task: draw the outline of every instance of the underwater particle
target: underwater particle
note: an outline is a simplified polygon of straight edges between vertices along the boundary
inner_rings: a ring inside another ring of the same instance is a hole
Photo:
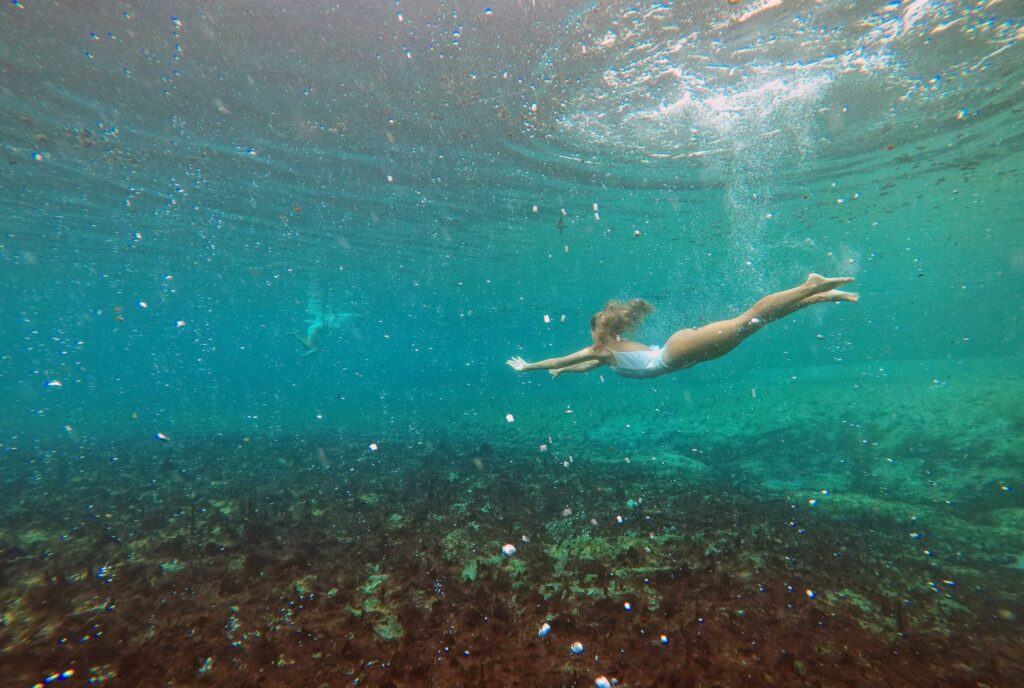
[[[550,324],[551,320],[550,316],[547,314],[543,315],[543,320],[545,324]]]
[[[508,423],[513,423],[515,420],[513,414],[509,413],[507,414],[506,414],[505,418]]]
[[[139,307],[146,309],[148,308],[148,303],[140,300],[138,303]]]
[[[631,510],[634,510],[639,507],[639,502],[633,499],[629,499],[626,504],[627,508]]]
[[[624,519],[621,515],[617,515],[616,517],[616,521],[618,524],[622,524],[624,523]]]
[[[367,447],[372,451],[377,451],[378,447],[377,443],[372,443]]]
[[[61,381],[57,380],[51,380],[47,382],[44,384],[48,387],[62,387],[62,385]]]
[[[488,7],[484,9],[483,13],[485,14],[483,15],[493,15],[493,9]]]
[[[808,599],[815,599],[816,595],[814,591],[808,588],[805,592]]]
[[[207,673],[212,669],[213,663],[213,658],[208,656],[198,670],[200,674]]]
[[[165,442],[169,442],[170,441],[170,437],[165,434],[161,432],[157,432],[155,436],[158,440]]]
[[[38,152],[32,152],[31,157],[34,161],[41,161],[44,159],[44,155],[42,153]]]
[[[543,453],[548,451],[548,445],[546,444],[540,444],[538,448],[539,452]]]
[[[632,610],[632,606],[630,602],[626,601],[625,603],[624,601],[624,609],[626,612],[630,612]]]
[[[551,626],[546,622],[540,626],[537,635],[538,637],[543,638],[549,634],[551,630]]]
[[[392,175],[387,175],[387,177],[386,178],[388,183],[393,183],[394,179]]]
[[[560,318],[560,322],[565,323],[566,321],[566,317],[563,313]]]
[[[186,326],[186,321],[184,320],[177,320],[176,323],[176,327],[178,328],[182,328]]]
[[[538,205],[534,204],[532,207],[532,211],[533,213],[537,213],[539,212],[539,208]]]
[[[809,500],[808,498],[808,504],[813,507],[814,506],[816,506],[817,502],[818,501],[814,498],[810,498]]]
[[[639,229],[634,229],[633,235],[635,239],[641,236],[641,233]]]
[[[577,655],[581,654],[584,650],[584,646],[579,641],[575,641],[570,645],[569,649],[572,654]]]
[[[605,676],[602,675],[595,678],[595,684],[596,688],[611,688],[612,684]]]
[[[515,546],[507,542],[501,549],[503,556],[510,557],[516,554],[517,550]]]
[[[948,579],[943,579],[943,583],[950,587],[954,587],[957,585],[955,581]]]
[[[661,634],[659,639],[661,644],[664,645],[668,645],[669,643],[669,639],[667,635],[663,634]]]
[[[571,508],[567,507],[563,509],[561,513],[562,517],[569,517],[571,516],[573,512]]]

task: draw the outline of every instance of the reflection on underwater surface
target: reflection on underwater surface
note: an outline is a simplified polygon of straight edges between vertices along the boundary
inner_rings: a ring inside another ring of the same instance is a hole
[[[580,685],[664,686],[789,685],[1012,685],[1024,658],[1022,458],[1024,221],[1020,2],[747,0],[673,3],[445,0],[177,3],[20,1],[0,5],[0,389],[0,685]],[[537,360],[586,345],[588,317],[610,298],[647,298],[655,307],[636,339],[662,342],[675,329],[726,317],[810,271],[855,275],[862,302],[840,314],[826,304],[773,325],[724,359],[643,383],[592,373],[555,380],[518,378],[501,363],[512,355]]]

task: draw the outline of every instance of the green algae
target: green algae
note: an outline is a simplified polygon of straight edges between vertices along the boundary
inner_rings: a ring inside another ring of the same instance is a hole
[[[385,641],[396,641],[401,639],[405,633],[393,603],[397,592],[389,589],[390,574],[379,572],[379,566],[371,566],[366,581],[359,587],[353,603],[348,609],[353,617],[365,620],[370,626],[377,637]]]
[[[161,563],[160,566],[161,571],[165,574],[175,574],[179,573],[185,569],[185,564],[177,559],[173,559]]]

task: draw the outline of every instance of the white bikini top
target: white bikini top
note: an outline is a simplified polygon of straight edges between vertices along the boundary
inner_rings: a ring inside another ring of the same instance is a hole
[[[645,350],[623,352],[611,350],[615,359],[614,371],[622,377],[641,379],[656,377],[670,371],[663,361],[661,348],[652,346]]]

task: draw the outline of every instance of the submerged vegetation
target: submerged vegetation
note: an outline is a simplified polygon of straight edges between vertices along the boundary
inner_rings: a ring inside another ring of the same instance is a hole
[[[513,685],[590,686],[601,675],[631,686],[945,684],[1008,686],[1022,662],[1024,506],[1012,489],[1013,464],[992,465],[1013,437],[998,430],[1006,418],[978,419],[1021,392],[1018,383],[998,390],[962,387],[942,403],[986,395],[990,403],[928,437],[900,409],[909,402],[924,421],[940,409],[911,394],[870,408],[817,406],[817,414],[801,420],[801,400],[761,401],[761,413],[748,413],[745,431],[756,433],[784,405],[793,414],[784,429],[751,437],[739,426],[682,451],[694,412],[664,413],[663,456],[617,453],[598,432],[576,442],[555,432],[543,447],[524,450],[521,442],[395,437],[377,444],[330,434],[269,438],[233,436],[115,446],[68,444],[29,459],[29,449],[6,450],[0,588],[4,675],[27,686],[70,669],[75,679],[170,685]],[[946,442],[954,435],[967,444],[989,437],[956,475],[938,470],[958,448]],[[519,431],[538,434],[567,415],[556,406],[535,406],[540,426]],[[877,439],[863,454],[844,428],[853,425]],[[785,468],[810,477],[815,487],[784,481]],[[978,484],[972,465],[1007,478]],[[701,407],[737,403],[709,392]],[[807,392],[825,393],[827,383],[809,383]],[[843,456],[821,457],[829,443]]]

